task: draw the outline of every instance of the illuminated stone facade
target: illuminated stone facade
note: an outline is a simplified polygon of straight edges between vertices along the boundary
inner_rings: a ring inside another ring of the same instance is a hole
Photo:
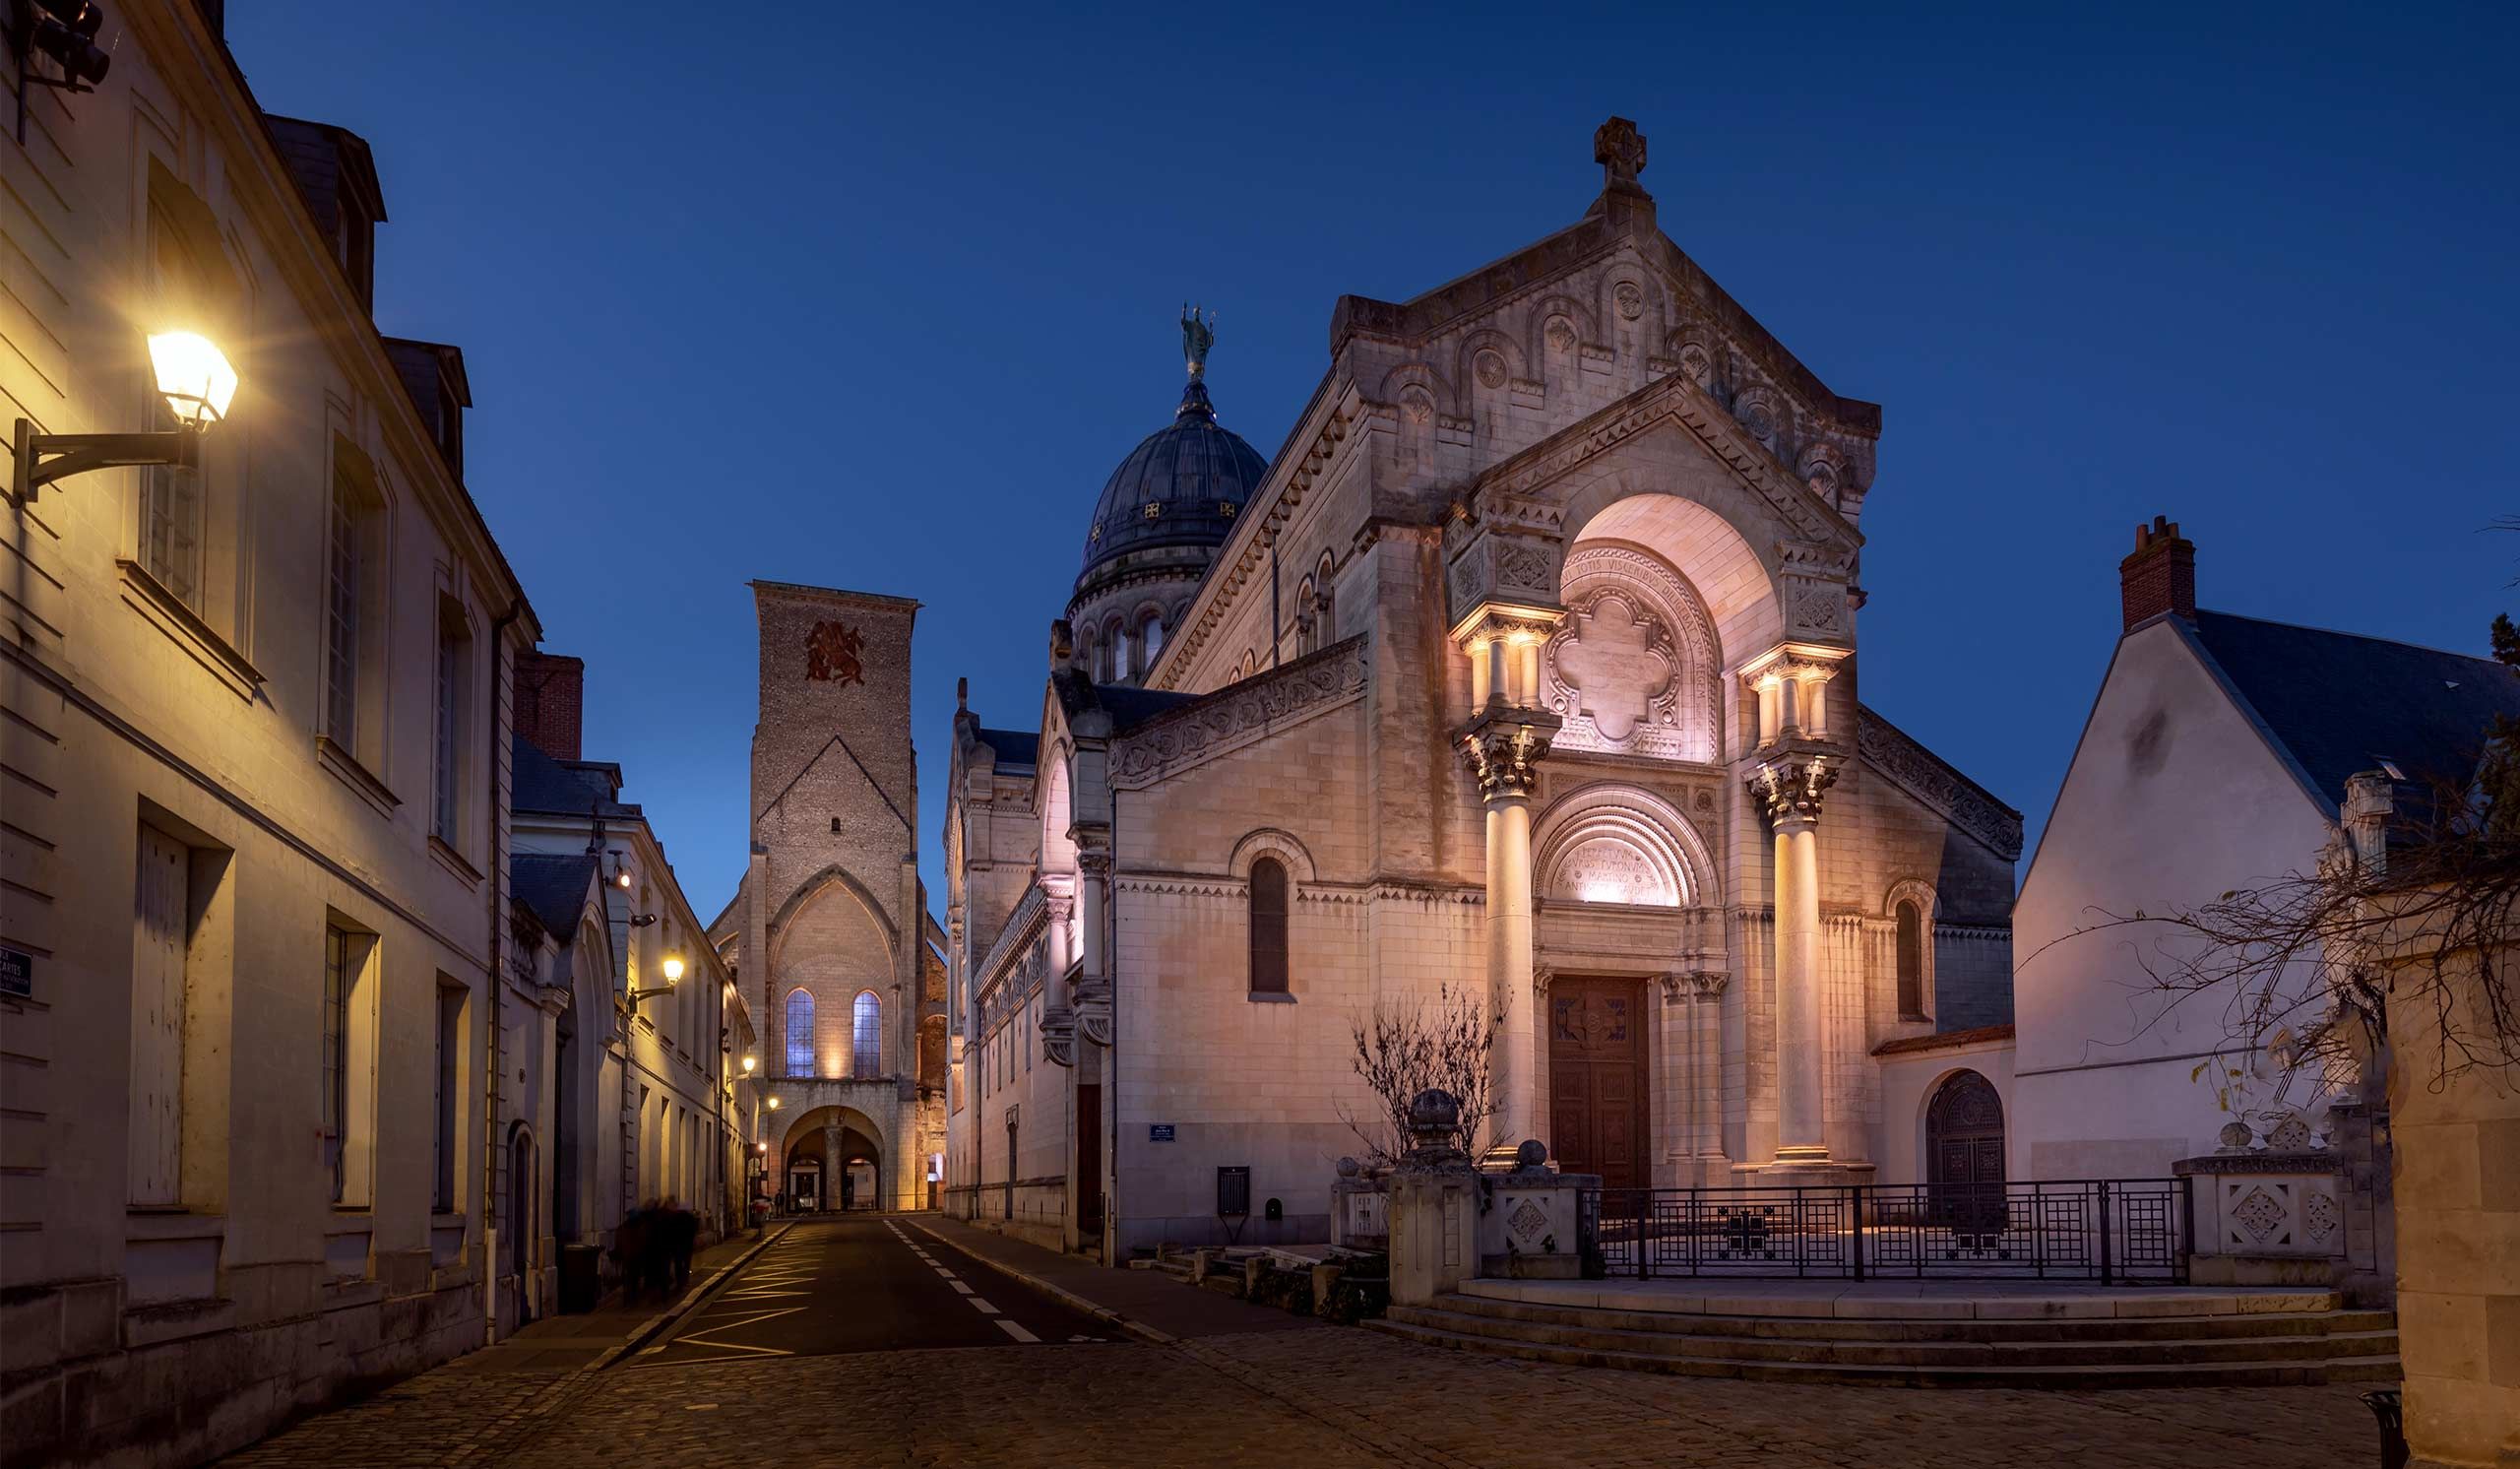
[[[1284,449],[1179,579],[1154,657],[1108,660],[1100,628],[1057,623],[1039,724],[1011,734],[958,712],[946,831],[954,1045],[950,1207],[1111,1257],[1160,1242],[1326,1240],[1335,1160],[1368,1149],[1351,1123],[1377,1111],[1354,1075],[1352,1026],[1380,1002],[1483,992],[1499,1017],[1496,1141],[1542,1136],[1568,1165],[1637,1184],[1873,1178],[1886,1131],[1920,1123],[1883,1115],[1879,1045],[2009,1021],[2009,902],[2020,818],[1858,702],[1858,578],[1880,410],[1831,393],[1657,229],[1636,129],[1615,119],[1596,139],[1606,190],[1571,228],[1403,304],[1344,296],[1333,311],[1331,368]],[[1152,520],[1224,499],[1203,484],[1139,492]],[[1091,538],[1073,614],[1102,615],[1109,571]],[[1135,523],[1107,488],[1092,534]],[[1918,933],[1902,1002],[1898,906]],[[1219,1218],[1238,1179],[1248,1169],[1249,1219]]]

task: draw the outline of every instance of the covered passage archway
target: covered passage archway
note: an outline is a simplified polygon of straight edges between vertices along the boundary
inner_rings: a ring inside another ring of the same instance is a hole
[[[780,1146],[779,1183],[788,1195],[790,1208],[800,1211],[823,1212],[882,1208],[885,1148],[880,1126],[853,1108],[831,1106],[806,1111],[789,1126]]]

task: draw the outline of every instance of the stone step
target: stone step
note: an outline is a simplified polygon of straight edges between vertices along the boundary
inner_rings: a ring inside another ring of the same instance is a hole
[[[1389,1319],[1490,1341],[1516,1341],[1601,1352],[1728,1360],[1921,1368],[2107,1366],[2131,1362],[2194,1365],[2393,1355],[2398,1349],[2394,1330],[2335,1332],[2315,1328],[2292,1335],[2216,1338],[1998,1342],[1918,1339],[1780,1338],[1718,1333],[1639,1332],[1605,1328],[1593,1323],[1557,1325],[1424,1308],[1391,1307]]]
[[[1831,1382],[1913,1387],[1994,1387],[2055,1389],[2160,1388],[2174,1386],[2262,1386],[2395,1380],[2402,1374],[2397,1356],[2206,1364],[2124,1363],[2106,1366],[2039,1366],[1903,1367],[1671,1356],[1587,1349],[1470,1335],[1386,1317],[1366,1323],[1374,1329],[1430,1346],[1553,1364],[1783,1382]]]
[[[1642,1332],[1810,1340],[2012,1342],[2016,1341],[2155,1340],[2298,1335],[2314,1331],[2367,1332],[2395,1330],[2394,1314],[2384,1310],[2330,1310],[2162,1316],[1926,1319],[1815,1316],[1744,1316],[1546,1306],[1476,1295],[1452,1294],[1439,1299],[1439,1308],[1458,1313],[1544,1324]]]

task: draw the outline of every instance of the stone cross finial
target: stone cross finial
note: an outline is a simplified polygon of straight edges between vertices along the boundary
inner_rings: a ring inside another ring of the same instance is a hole
[[[1638,188],[1638,177],[1647,162],[1647,140],[1630,120],[1614,115],[1598,128],[1594,139],[1595,160],[1605,166],[1605,187],[1609,190]]]

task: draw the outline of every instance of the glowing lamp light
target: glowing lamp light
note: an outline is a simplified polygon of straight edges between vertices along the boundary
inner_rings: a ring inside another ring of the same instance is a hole
[[[238,384],[236,372],[216,345],[196,333],[179,331],[152,335],[147,339],[157,386],[173,416],[186,427],[201,428],[224,418]]]
[[[669,987],[677,984],[685,969],[685,963],[678,954],[668,954],[662,961],[662,970]]]
[[[770,1110],[775,1111],[779,1109],[781,1105],[781,1099],[775,1095],[766,1099],[766,1105]]]
[[[757,1056],[747,1054],[741,1059],[741,1068],[746,1075],[750,1075],[755,1071],[757,1064]]]

